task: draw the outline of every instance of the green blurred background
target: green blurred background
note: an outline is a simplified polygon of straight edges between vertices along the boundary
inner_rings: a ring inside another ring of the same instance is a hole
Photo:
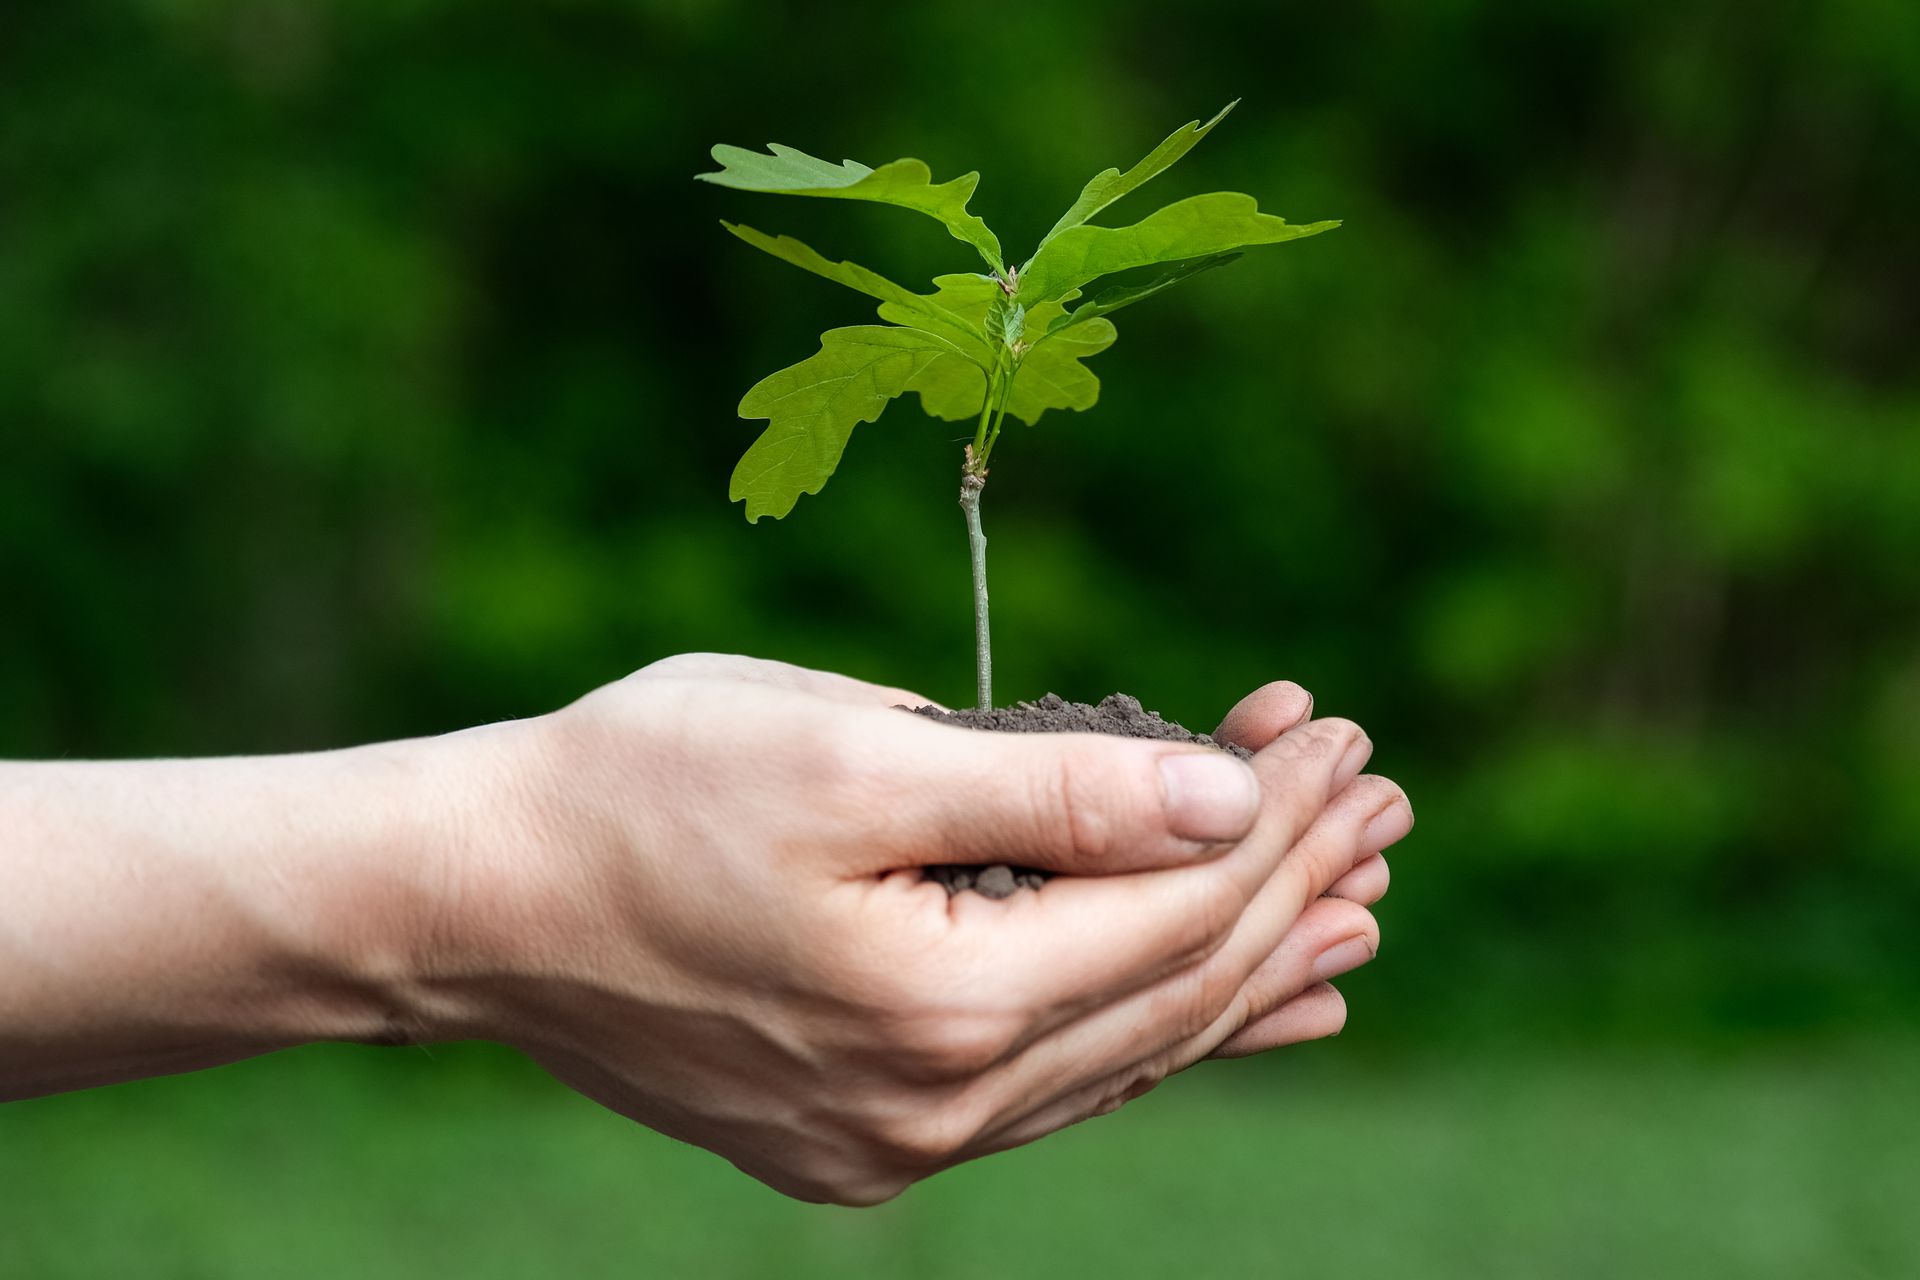
[[[1019,255],[1093,174],[1241,95],[1241,109],[1119,218],[1196,191],[1241,188],[1290,219],[1346,218],[1337,234],[1265,251],[1122,316],[1097,409],[1009,430],[988,495],[1000,695],[1096,698],[1116,688],[1202,727],[1253,685],[1285,675],[1368,727],[1422,820],[1396,859],[1381,961],[1343,981],[1353,1016],[1340,1040],[1185,1076],[1113,1118],[944,1176],[871,1213],[803,1207],[572,1097],[502,1050],[317,1048],[214,1072],[0,1109],[0,1276],[887,1275],[1915,1276],[1920,1266],[1920,235],[1920,7],[1906,0],[1770,3],[1434,2],[781,6],[709,0],[70,0],[0,8],[0,755],[107,756],[309,749],[540,712],[661,655],[702,648],[780,657],[964,700],[972,673],[955,430],[903,403],[858,433],[837,478],[784,522],[749,527],[725,497],[729,469],[756,429],[732,416],[741,390],[868,305],[726,238],[725,215],[915,280],[972,263],[936,225],[900,211],[724,192],[688,181],[716,140],[985,172],[975,206]]]

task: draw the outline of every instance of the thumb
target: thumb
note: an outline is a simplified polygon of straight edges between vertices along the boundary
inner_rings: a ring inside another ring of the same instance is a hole
[[[1184,865],[1209,857],[1250,833],[1260,810],[1260,788],[1253,770],[1238,758],[1217,749],[1089,734],[1006,734],[928,724],[926,729],[940,738],[938,783],[929,789],[935,811],[927,825],[926,855],[930,861],[965,864],[1002,863],[1078,875],[1117,874]]]

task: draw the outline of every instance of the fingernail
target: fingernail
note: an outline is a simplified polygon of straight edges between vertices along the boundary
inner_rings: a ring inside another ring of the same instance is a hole
[[[1362,732],[1347,750],[1335,772],[1332,790],[1332,794],[1337,794],[1357,777],[1370,759],[1373,749],[1372,741]]]
[[[1295,728],[1311,719],[1314,703],[1313,695],[1303,687],[1292,683],[1297,709],[1285,723],[1284,732]]]
[[[1367,853],[1376,853],[1403,838],[1411,831],[1414,819],[1410,806],[1405,799],[1397,797],[1389,806],[1370,819],[1362,833],[1362,846]]]
[[[1240,839],[1251,829],[1259,808],[1259,789],[1253,770],[1236,758],[1217,751],[1177,753],[1161,757],[1160,766],[1168,826],[1173,835],[1190,840],[1208,842]]]
[[[1324,981],[1352,971],[1371,961],[1375,957],[1376,951],[1365,935],[1351,938],[1328,949],[1320,954],[1313,963],[1312,972],[1315,979]]]

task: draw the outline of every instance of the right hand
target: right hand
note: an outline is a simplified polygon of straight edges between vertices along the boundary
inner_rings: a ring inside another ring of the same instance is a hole
[[[1404,794],[1385,778],[1360,776],[1372,746],[1350,721],[1305,719],[1310,702],[1295,685],[1271,685],[1228,718],[1242,738],[1272,736],[1248,766],[1204,747],[1083,735],[992,734],[947,726],[892,709],[925,701],[903,691],[753,659],[695,655],[662,661],[552,714],[499,732],[511,785],[491,791],[485,835],[450,855],[458,906],[447,913],[435,1035],[481,1035],[519,1045],[570,1086],[647,1125],[715,1151],[781,1191],[809,1200],[872,1205],[938,1170],[1108,1111],[1209,1054],[1244,1052],[1339,1030],[1345,1010],[1319,979],[1378,945],[1365,882],[1347,899],[1321,896],[1412,824]],[[990,862],[1045,868],[1055,879],[1001,901],[948,893],[920,876],[925,865]]]

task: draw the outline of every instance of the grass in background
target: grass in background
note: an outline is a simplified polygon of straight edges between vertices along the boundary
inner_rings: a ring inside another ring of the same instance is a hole
[[[1920,1106],[1920,1040],[1774,1046],[1715,1058],[1665,1049],[1563,1057],[1533,1050],[1375,1060],[1351,1040],[1181,1078],[1116,1116],[943,1176],[872,1212],[786,1202],[707,1154],[653,1135],[538,1079],[532,1067],[487,1046],[398,1053],[342,1047],[307,1050],[199,1075],[0,1107],[0,1274],[21,1278],[317,1277],[728,1276],[1392,1275],[1404,1277],[1885,1277],[1920,1275]]]

